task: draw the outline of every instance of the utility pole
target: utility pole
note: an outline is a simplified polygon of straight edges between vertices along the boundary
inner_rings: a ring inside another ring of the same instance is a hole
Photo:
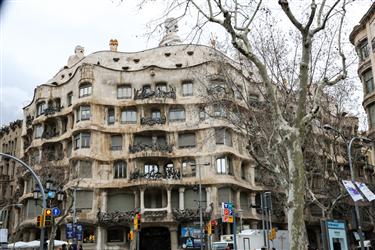
[[[74,233],[73,242],[73,246],[76,248],[73,250],[77,250],[77,227],[76,223],[77,225],[76,208],[76,192],[77,188],[75,187],[74,186],[73,195],[73,227]]]

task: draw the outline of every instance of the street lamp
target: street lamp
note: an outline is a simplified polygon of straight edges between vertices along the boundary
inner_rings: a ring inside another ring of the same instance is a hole
[[[360,137],[356,136],[351,138],[349,142],[348,141],[342,133],[342,132],[328,124],[324,124],[326,125],[323,125],[323,128],[327,130],[331,130],[335,132],[341,136],[346,143],[348,154],[350,171],[351,175],[351,179],[352,183],[355,183],[355,175],[352,162],[351,151],[352,145],[355,140],[360,140],[358,141],[369,143],[373,142],[374,141],[370,139],[365,137]],[[361,250],[364,250],[364,241],[361,223],[360,218],[360,213],[358,203],[358,201],[354,201],[355,207],[355,215],[358,227],[358,231],[360,239]]]
[[[198,166],[199,182],[199,204],[198,202],[199,208],[200,226],[200,249],[203,250],[203,222],[202,207],[201,205],[202,199],[201,180],[201,166],[208,166],[211,164],[209,163],[201,163],[203,164],[190,163],[190,166]]]
[[[46,209],[47,205],[46,198],[42,184],[38,175],[34,172],[32,168],[24,162],[16,157],[13,156],[8,154],[2,153],[0,151],[0,156],[2,156],[6,158],[9,158],[14,160],[20,164],[28,170],[36,181],[41,191],[42,197],[42,206],[43,210]],[[44,228],[41,228],[40,245],[40,250],[43,250],[44,248],[43,244],[44,242]]]

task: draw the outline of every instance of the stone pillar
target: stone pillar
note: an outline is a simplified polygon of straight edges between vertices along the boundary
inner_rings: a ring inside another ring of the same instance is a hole
[[[22,241],[27,242],[29,241],[29,231],[28,233],[25,229],[22,236]]]
[[[211,189],[210,187],[206,187],[206,194],[207,208],[210,206],[211,202]]]
[[[29,237],[29,241],[37,240],[36,239],[36,234],[35,230],[30,230]]]
[[[144,203],[144,191],[145,191],[144,189],[140,189],[140,205],[141,213],[143,213],[145,208]]]
[[[108,198],[107,200],[108,195],[107,191],[103,190],[101,193],[101,212],[107,212],[107,202]]]
[[[179,208],[180,210],[184,210],[184,194],[185,188],[181,187],[183,188],[179,188]]]
[[[136,191],[133,191],[134,195],[134,199],[135,197],[134,202],[135,203],[134,206],[135,208],[139,208],[140,204],[139,203],[139,198],[138,191],[134,190]]]
[[[240,190],[236,190],[235,197],[234,202],[235,200],[235,206],[237,209],[240,208],[243,210],[247,208],[241,208],[240,199],[240,192],[241,194]]]
[[[27,186],[28,182],[27,180],[24,180],[24,188],[23,195],[27,194],[27,188],[28,184]],[[31,182],[31,179],[30,180]]]
[[[255,200],[256,194],[257,193],[252,192],[250,195],[250,199],[251,205],[255,205],[256,203],[256,198]],[[251,207],[250,211],[251,215],[255,216],[257,214],[256,212],[256,208]]]
[[[178,241],[177,232],[177,228],[173,227],[171,228],[169,228],[170,234],[171,246],[171,250],[177,250],[178,248]]]
[[[213,205],[214,209],[213,214],[218,215],[220,214],[220,207],[218,210],[218,188],[214,186],[212,187],[211,188],[211,202],[213,202]]]
[[[171,197],[171,190],[169,187],[167,190],[167,213],[170,214],[172,213],[172,206],[171,202],[172,204]]]
[[[104,249],[105,240],[104,239],[105,233],[105,229],[103,227],[99,226],[98,226],[96,230],[96,249]]]

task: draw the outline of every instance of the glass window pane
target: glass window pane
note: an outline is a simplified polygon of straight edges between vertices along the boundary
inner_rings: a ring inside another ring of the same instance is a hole
[[[195,135],[194,133],[190,133],[188,134],[179,134],[178,140],[179,146],[180,148],[187,147],[195,147],[196,144],[195,139]]]

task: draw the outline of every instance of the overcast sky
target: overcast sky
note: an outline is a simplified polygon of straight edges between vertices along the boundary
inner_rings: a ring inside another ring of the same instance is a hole
[[[160,39],[148,39],[143,35],[151,30],[146,27],[150,20],[159,16],[162,8],[152,4],[139,11],[134,0],[127,0],[120,4],[118,0],[8,0],[3,3],[0,14],[0,126],[7,124],[11,121],[22,118],[22,107],[30,103],[36,86],[44,83],[54,76],[66,63],[69,56],[73,54],[75,45],[82,45],[85,49],[85,55],[102,50],[108,50],[108,43],[111,38],[116,38],[119,42],[119,51],[131,52],[156,47]],[[354,26],[368,9],[373,0],[363,0],[357,2],[355,7],[348,11],[349,23]],[[189,29],[180,24],[181,34]]]

